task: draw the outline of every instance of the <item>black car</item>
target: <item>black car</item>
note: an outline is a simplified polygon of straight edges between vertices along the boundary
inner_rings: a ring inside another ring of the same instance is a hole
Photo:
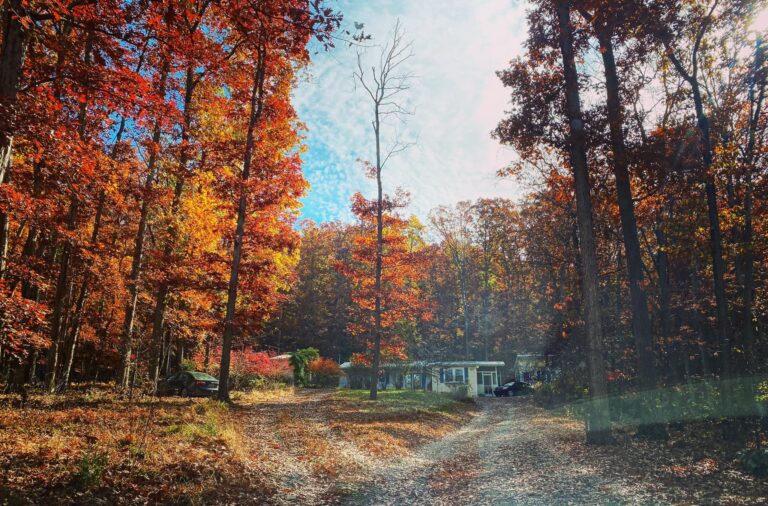
[[[513,381],[497,387],[493,390],[496,397],[503,397],[527,395],[533,393],[533,386],[529,383],[518,381]]]
[[[214,396],[218,391],[219,381],[214,377],[203,372],[183,371],[174,374],[158,384],[158,395],[179,395],[183,397],[206,396]]]

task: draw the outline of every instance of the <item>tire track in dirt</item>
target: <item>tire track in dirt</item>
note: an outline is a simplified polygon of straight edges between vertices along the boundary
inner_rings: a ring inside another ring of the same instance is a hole
[[[597,465],[576,461],[557,447],[562,428],[529,420],[529,413],[536,410],[527,399],[478,399],[482,413],[466,426],[450,436],[425,446],[411,456],[388,463],[383,463],[368,488],[341,501],[347,505],[399,505],[403,504],[426,505],[485,504],[504,505],[577,504],[660,504],[649,489],[638,483],[603,475]]]

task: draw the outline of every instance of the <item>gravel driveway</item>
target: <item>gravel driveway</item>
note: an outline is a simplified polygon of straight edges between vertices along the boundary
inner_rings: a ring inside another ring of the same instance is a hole
[[[581,428],[571,427],[565,434],[563,427],[534,416],[540,411],[524,398],[483,398],[478,400],[482,408],[481,414],[465,427],[450,436],[427,445],[411,456],[394,462],[382,462],[380,472],[373,482],[356,496],[348,497],[343,504],[356,505],[416,504],[443,505],[472,504],[525,505],[564,504],[659,504],[648,487],[600,472],[600,466],[576,460],[557,448],[564,437],[579,437]]]

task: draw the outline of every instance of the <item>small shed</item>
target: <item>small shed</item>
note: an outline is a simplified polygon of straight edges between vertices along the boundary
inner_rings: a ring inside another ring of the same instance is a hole
[[[555,378],[555,372],[551,366],[551,355],[526,353],[524,354],[518,354],[515,359],[512,369],[515,380],[529,382],[537,381],[548,382]]]

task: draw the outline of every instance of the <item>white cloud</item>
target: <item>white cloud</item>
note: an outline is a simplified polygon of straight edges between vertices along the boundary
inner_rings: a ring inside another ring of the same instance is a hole
[[[490,137],[490,132],[503,116],[510,97],[495,74],[521,53],[525,32],[525,4],[511,0],[451,1],[442,0],[356,2],[349,0],[339,2],[338,7],[345,15],[345,25],[352,26],[353,22],[365,22],[365,31],[374,35],[375,43],[385,42],[396,19],[400,18],[409,39],[413,39],[414,57],[409,61],[410,68],[417,77],[413,80],[408,102],[415,115],[406,118],[406,124],[390,123],[383,131],[386,142],[392,142],[398,134],[403,141],[418,141],[415,146],[391,159],[383,175],[385,191],[400,187],[411,193],[411,211],[424,219],[432,207],[462,200],[496,196],[514,198],[521,194],[514,181],[497,179],[496,171],[511,160],[513,154]],[[307,214],[326,219],[349,218],[349,199],[356,190],[371,196],[374,184],[364,176],[356,158],[374,159],[371,125],[371,105],[361,88],[356,89],[352,76],[356,63],[356,51],[340,43],[338,49],[315,55],[308,79],[300,84],[294,96],[301,119],[307,124],[310,153],[306,158],[305,171],[312,185],[310,196],[306,200]],[[377,55],[378,49],[372,48],[367,56]]]

